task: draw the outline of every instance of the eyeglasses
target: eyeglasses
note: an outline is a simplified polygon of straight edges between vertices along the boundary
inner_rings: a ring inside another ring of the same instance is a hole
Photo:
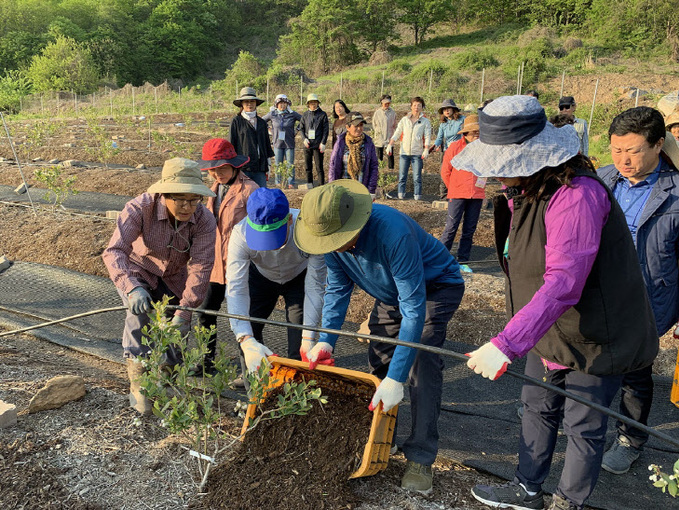
[[[171,200],[177,205],[181,207],[188,205],[192,207],[197,207],[197,205],[203,202],[203,198],[193,199],[183,199],[177,198],[171,194],[166,196]]]

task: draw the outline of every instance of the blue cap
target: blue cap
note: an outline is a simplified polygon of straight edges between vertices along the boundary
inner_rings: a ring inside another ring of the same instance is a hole
[[[249,197],[247,203],[246,234],[246,241],[250,249],[260,251],[277,250],[285,244],[288,230],[287,225],[290,210],[288,199],[280,189],[257,188]]]

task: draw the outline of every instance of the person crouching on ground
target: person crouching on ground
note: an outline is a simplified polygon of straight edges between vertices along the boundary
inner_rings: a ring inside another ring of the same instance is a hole
[[[441,243],[421,228],[412,218],[390,207],[374,204],[367,189],[357,181],[342,179],[313,190],[304,197],[295,230],[295,242],[307,253],[324,254],[328,272],[322,323],[324,328],[341,329],[355,284],[376,299],[369,321],[369,329],[372,334],[441,348],[445,340],[447,324],[459,305],[464,291],[464,285],[457,262],[445,249]],[[438,421],[442,395],[443,363],[439,355],[406,347],[371,341],[369,345],[369,361],[372,373],[382,379],[371,401],[370,411],[382,406],[382,412],[387,412],[403,400],[405,381],[410,380],[412,431],[402,448],[408,462],[401,484],[403,488],[427,494],[432,490],[432,466],[438,451]],[[321,333],[319,340],[309,353],[310,369],[331,358],[338,335]]]
[[[329,182],[343,178],[356,180],[366,186],[374,199],[375,197],[379,171],[376,151],[372,139],[364,133],[364,126],[366,122],[361,113],[357,112],[350,112],[345,123],[346,132],[340,134],[334,146],[329,167],[328,178]]]
[[[650,365],[658,352],[658,341],[654,320],[635,250],[623,212],[604,183],[595,174],[588,158],[579,153],[581,144],[574,130],[550,125],[537,99],[527,96],[499,97],[479,113],[480,139],[469,145],[451,161],[454,167],[467,170],[478,176],[498,178],[505,188],[495,200],[495,238],[500,264],[507,277],[507,313],[511,318],[502,332],[469,355],[468,367],[492,381],[500,377],[513,360],[527,355],[525,374],[559,387],[608,408],[620,386],[623,374]],[[607,416],[585,405],[565,398],[557,393],[526,383],[521,397],[524,408],[519,445],[519,460],[513,481],[501,486],[476,485],[471,491],[476,499],[491,506],[521,509],[544,509],[542,485],[550,470],[562,411],[564,432],[568,439],[561,477],[549,510],[581,510],[597,483],[604,451]]]
[[[310,255],[300,248],[291,235],[300,210],[290,208],[285,194],[279,189],[260,188],[251,195],[247,204],[247,217],[234,227],[229,243],[227,267],[227,303],[229,313],[266,319],[273,311],[281,295],[285,301],[286,321],[295,324],[318,326],[322,309],[326,275],[326,265],[322,256]],[[230,319],[231,327],[240,346],[240,357],[243,374],[255,371],[260,365],[262,358],[272,354],[271,350],[262,344],[264,324],[237,319]],[[318,333],[289,327],[287,357],[299,360],[303,358],[316,340]]]
[[[135,358],[147,355],[150,348],[142,344],[142,330],[150,321],[148,314],[152,308],[151,303],[169,295],[170,304],[197,308],[205,297],[214,260],[216,222],[214,216],[202,203],[204,197],[216,196],[202,181],[200,168],[197,163],[184,158],[174,158],[165,162],[160,180],[151,186],[147,192],[128,202],[118,217],[115,231],[102,257],[118,293],[128,308],[122,342],[130,383],[130,405],[140,413],[150,414],[151,404],[141,391],[138,380],[143,371],[142,364]],[[172,311],[172,323],[185,335],[190,330],[191,311]],[[168,353],[168,365],[182,362]]]
[[[462,231],[457,252],[457,258],[460,263],[462,272],[471,272],[470,268],[464,263],[469,261],[471,252],[473,236],[477,226],[485,193],[486,179],[480,179],[470,172],[455,169],[451,163],[452,158],[460,152],[470,143],[478,139],[479,135],[478,115],[471,115],[466,117],[463,126],[459,132],[463,137],[449,145],[444,154],[441,169],[441,178],[447,189],[448,211],[445,227],[440,239],[446,248],[450,251],[457,232],[460,222],[464,216]]]
[[[202,148],[202,159],[199,163],[202,169],[207,171],[215,181],[211,189],[217,196],[208,199],[207,208],[214,216],[217,222],[215,253],[215,261],[210,278],[207,294],[200,308],[218,312],[225,297],[228,245],[233,227],[247,215],[246,204],[249,197],[259,186],[239,170],[250,161],[247,156],[238,155],[230,142],[224,139],[216,138],[207,141]],[[217,331],[208,340],[208,353],[203,361],[202,372],[214,374],[214,362],[217,350]],[[199,314],[198,319],[199,324],[208,329],[217,324],[217,315]]]

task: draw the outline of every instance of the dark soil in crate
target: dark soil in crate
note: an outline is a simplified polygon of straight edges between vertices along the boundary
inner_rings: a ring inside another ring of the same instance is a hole
[[[316,402],[307,415],[293,415],[263,422],[247,435],[235,459],[216,468],[211,474],[207,486],[208,495],[203,499],[201,508],[239,510],[258,508],[275,508],[279,510],[325,509],[353,508],[359,499],[351,492],[348,477],[360,467],[364,448],[368,440],[373,413],[368,410],[370,395],[350,395],[321,386],[329,401],[324,406]],[[280,391],[274,390],[267,399],[267,403],[275,399]]]

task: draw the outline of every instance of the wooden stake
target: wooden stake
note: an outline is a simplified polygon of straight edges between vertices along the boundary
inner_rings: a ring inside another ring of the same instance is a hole
[[[430,68],[429,86],[428,89],[429,95],[431,95],[432,82],[433,76],[433,68]]]
[[[340,79],[340,84],[339,99],[342,99],[343,83],[343,74],[341,74]]]
[[[133,85],[132,90],[132,110],[133,116],[136,115],[136,103],[135,88]]]
[[[560,98],[563,97],[564,91],[565,72],[565,69],[562,73],[561,87],[560,92]]]
[[[384,93],[384,85],[385,75],[385,71],[383,70],[382,74],[381,89],[380,95],[381,97]]]
[[[482,104],[484,100],[484,96],[485,76],[485,68],[483,68],[482,71],[481,83],[480,100],[480,104]]]
[[[595,86],[594,96],[593,98],[592,105],[590,113],[589,122],[587,128],[587,134],[589,138],[589,134],[591,127],[596,99],[598,89],[599,79],[597,78]]]
[[[636,88],[635,106],[636,107],[638,106],[639,94],[639,88]]]

